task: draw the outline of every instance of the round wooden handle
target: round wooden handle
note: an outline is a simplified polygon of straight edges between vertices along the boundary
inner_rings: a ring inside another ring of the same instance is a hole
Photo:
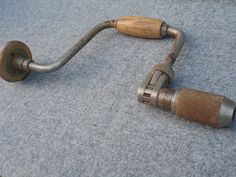
[[[234,115],[235,109],[235,103],[223,96],[191,89],[180,89],[176,91],[172,100],[171,107],[171,111],[175,113],[177,116],[182,117],[186,119],[202,123],[207,124],[214,127],[226,127],[230,126],[231,123]]]
[[[161,28],[164,22],[163,20],[145,17],[137,16],[121,16],[116,22],[116,29],[120,32],[129,35],[138,37],[149,38],[162,38],[161,32]]]

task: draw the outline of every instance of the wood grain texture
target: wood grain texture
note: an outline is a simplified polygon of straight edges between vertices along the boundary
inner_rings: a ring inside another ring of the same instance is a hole
[[[116,25],[116,29],[120,32],[125,34],[138,37],[149,38],[161,38],[161,27],[163,23],[163,21],[159,19],[150,18],[146,17],[136,16],[123,16],[119,18],[118,19]]]
[[[205,124],[207,124],[214,127],[218,127],[219,119],[218,121],[218,116],[222,102],[222,101],[224,97],[219,95],[204,92],[191,89],[180,89],[176,91],[172,105],[172,111],[176,113],[177,116],[182,117],[189,120],[199,122]]]

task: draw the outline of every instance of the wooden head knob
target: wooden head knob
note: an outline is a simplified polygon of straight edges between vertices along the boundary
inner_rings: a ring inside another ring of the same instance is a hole
[[[32,55],[27,45],[20,41],[10,41],[4,46],[0,52],[0,77],[1,77],[5,80],[10,82],[14,82],[23,80],[28,76],[29,72],[18,68],[14,66],[13,61],[14,63],[14,59],[19,58],[26,58],[30,60],[32,60]]]

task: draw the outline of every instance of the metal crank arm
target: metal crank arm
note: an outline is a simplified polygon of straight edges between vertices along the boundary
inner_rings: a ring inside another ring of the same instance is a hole
[[[144,103],[164,109],[169,110],[179,116],[189,120],[206,124],[215,127],[229,127],[235,115],[236,105],[233,101],[223,96],[211,93],[204,92],[186,88],[174,90],[167,88],[169,83],[173,80],[174,74],[172,67],[184,43],[184,35],[182,31],[168,25],[163,20],[137,16],[124,16],[114,20],[106,21],[98,24],[93,28],[83,37],[63,54],[56,62],[49,64],[39,64],[33,61],[31,52],[27,45],[19,41],[10,41],[3,47],[0,53],[0,75],[5,81],[14,82],[24,80],[30,72],[52,72],[58,70],[63,66],[85,46],[96,34],[105,29],[110,28],[115,28],[120,32],[129,35],[137,37],[156,39],[161,39],[167,36],[175,38],[174,44],[164,59],[158,64],[154,66],[143,82],[138,90],[138,101]]]

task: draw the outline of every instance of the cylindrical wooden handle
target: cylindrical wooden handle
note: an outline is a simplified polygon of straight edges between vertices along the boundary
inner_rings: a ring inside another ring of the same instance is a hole
[[[188,89],[179,89],[181,90],[177,90],[175,94],[174,103],[172,107],[172,111],[176,113],[177,116],[185,118],[194,121],[200,122],[202,123],[211,125],[215,127],[218,125],[218,116],[222,102],[224,97],[222,96],[217,95],[209,93],[199,91]]]
[[[185,89],[179,89],[174,92],[169,89],[161,89],[159,96],[160,107],[169,107],[169,109],[178,116],[189,120],[198,122],[209,125],[213,127],[226,127],[230,126],[233,119],[236,107],[235,103],[227,98],[223,96],[196,90],[184,88]]]
[[[162,20],[158,19],[151,18],[138,16],[121,16],[116,22],[116,29],[120,32],[129,35],[138,37],[149,38],[161,38],[161,28],[164,22]]]

